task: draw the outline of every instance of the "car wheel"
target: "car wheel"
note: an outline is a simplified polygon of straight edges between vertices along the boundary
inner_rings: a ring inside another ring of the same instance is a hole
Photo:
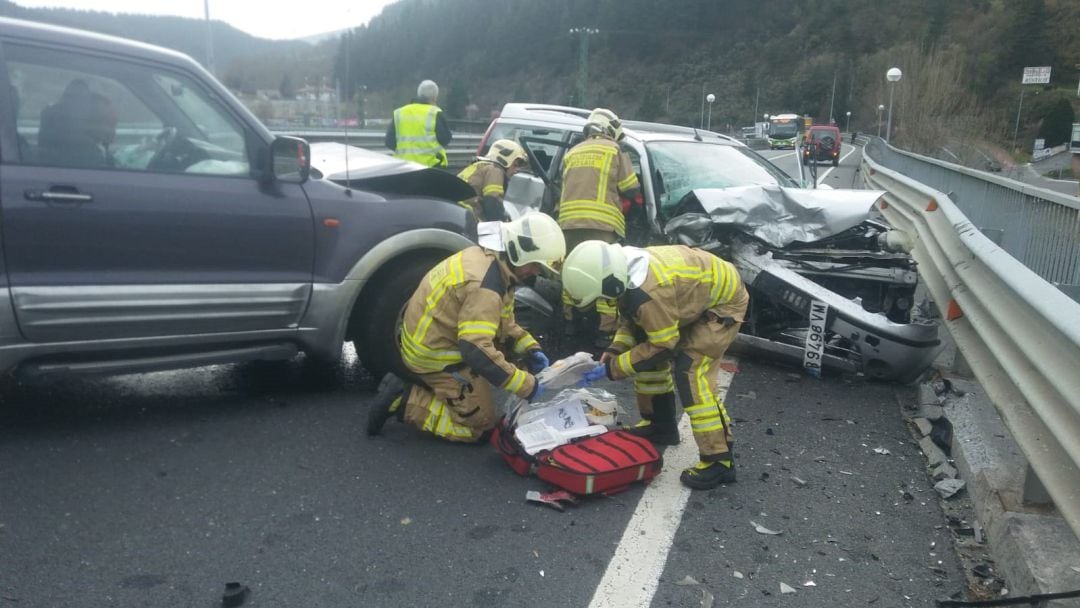
[[[372,287],[371,297],[367,299],[367,303],[362,309],[365,314],[362,337],[355,345],[365,368],[377,379],[390,372],[400,375],[407,375],[398,347],[398,333],[405,306],[423,277],[438,260],[422,258],[413,261],[405,268],[380,278]]]

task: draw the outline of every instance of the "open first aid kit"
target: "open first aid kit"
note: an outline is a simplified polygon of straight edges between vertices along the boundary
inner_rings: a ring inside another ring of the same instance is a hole
[[[597,388],[566,388],[578,384],[583,373],[597,364],[588,353],[578,353],[552,365],[536,376],[549,389],[565,388],[546,402],[529,404],[524,400],[515,399],[493,433],[491,441],[507,464],[519,475],[535,474],[549,483],[577,494],[613,493],[625,489],[634,482],[646,482],[658,474],[663,464],[660,455],[649,441],[620,430],[610,430],[617,422],[619,407],[614,395]]]

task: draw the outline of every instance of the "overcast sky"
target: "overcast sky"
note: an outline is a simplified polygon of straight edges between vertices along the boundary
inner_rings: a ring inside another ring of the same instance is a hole
[[[364,24],[395,0],[209,0],[211,19],[224,21],[239,29],[259,37],[281,39],[302,37]],[[28,7],[56,7],[113,12],[174,15],[201,19],[204,15],[204,0],[15,0],[16,4]]]

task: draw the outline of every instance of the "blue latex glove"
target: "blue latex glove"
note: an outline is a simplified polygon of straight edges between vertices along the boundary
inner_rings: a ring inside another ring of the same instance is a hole
[[[607,367],[603,364],[599,364],[595,367],[585,372],[581,380],[577,384],[578,388],[583,388],[601,379],[606,378],[607,374]]]
[[[536,374],[550,366],[550,362],[545,353],[540,350],[533,350],[526,353],[524,358],[529,372],[533,374]]]
[[[546,388],[543,383],[537,382],[533,391],[527,400],[531,403],[540,401],[542,397],[546,390]]]

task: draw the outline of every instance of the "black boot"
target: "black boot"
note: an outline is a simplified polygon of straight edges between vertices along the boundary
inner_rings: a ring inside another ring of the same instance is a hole
[[[659,394],[652,397],[653,409],[652,417],[644,418],[638,425],[627,430],[634,435],[648,439],[655,445],[677,445],[680,441],[675,408],[675,397],[674,393]]]
[[[402,380],[392,373],[387,373],[380,383],[376,397],[369,410],[367,428],[367,435],[372,436],[379,435],[384,425],[391,417],[395,417],[399,422],[403,420],[404,416],[406,392],[407,387]]]
[[[733,462],[728,453],[724,460],[714,461],[700,461],[695,465],[684,470],[679,478],[683,484],[693,489],[711,489],[723,484],[736,483],[736,474]]]

